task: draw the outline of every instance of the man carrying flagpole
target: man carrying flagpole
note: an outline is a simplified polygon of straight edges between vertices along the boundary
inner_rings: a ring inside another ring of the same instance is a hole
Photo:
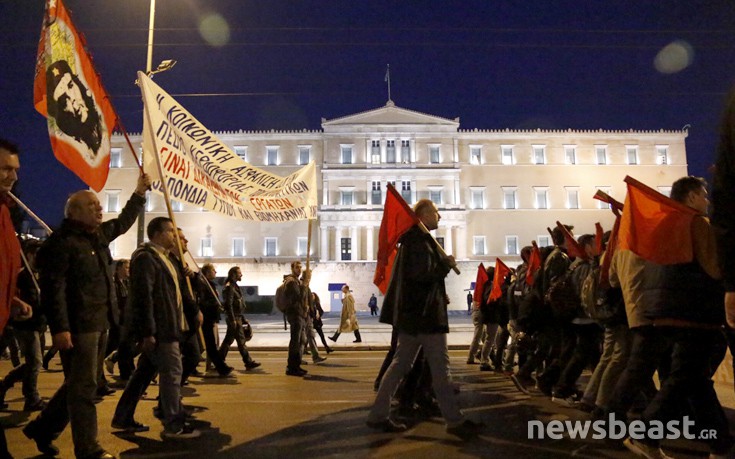
[[[396,352],[392,361],[380,384],[376,398],[367,420],[368,427],[390,432],[401,432],[407,430],[407,425],[398,423],[390,418],[391,399],[401,381],[411,368],[419,348],[423,348],[424,356],[431,370],[433,386],[439,406],[447,424],[447,432],[465,438],[477,435],[482,425],[466,419],[460,410],[451,380],[446,335],[449,331],[447,311],[448,299],[443,279],[456,264],[453,256],[441,254],[432,236],[419,227],[423,224],[428,231],[437,229],[440,218],[438,210],[430,200],[422,199],[415,204],[413,211],[419,222],[401,236],[399,249],[381,313],[380,321],[391,324],[398,333]]]

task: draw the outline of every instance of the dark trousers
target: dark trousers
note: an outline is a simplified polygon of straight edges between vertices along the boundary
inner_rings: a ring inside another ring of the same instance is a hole
[[[119,341],[117,353],[113,355],[112,359],[117,362],[121,380],[128,381],[135,369],[135,357],[140,354],[140,350],[139,350],[132,333],[128,333],[124,327]]]
[[[329,347],[326,341],[326,339],[321,325],[317,326],[319,327],[314,327],[314,329],[319,336],[323,345],[325,349],[329,349]]]
[[[219,352],[223,359],[225,358],[233,341],[235,341],[239,352],[245,364],[247,364],[252,361],[247,348],[245,335],[244,333],[242,317],[238,317],[234,321],[228,318],[226,322],[227,324],[227,329],[226,334],[220,346]]]
[[[117,405],[111,422],[126,425],[128,425],[132,423],[138,402],[144,394],[154,377],[158,369],[151,359],[146,353],[141,353],[137,366],[129,379]]]
[[[198,339],[198,329],[185,332],[180,345],[182,373],[182,383],[186,381],[191,374],[195,371],[201,359],[201,352]]]
[[[658,329],[652,326],[642,326],[631,329],[632,339],[631,350],[627,365],[616,385],[611,396],[608,410],[616,415],[616,419],[626,420],[627,412],[632,406],[635,400],[642,394],[651,397],[655,392],[655,387],[652,379],[655,371],[661,367],[659,374],[659,379],[664,380],[666,363],[662,365],[662,360],[668,360],[669,353],[667,351],[668,344],[661,336]]]
[[[301,367],[300,366],[302,361],[302,355],[301,336],[305,324],[305,320],[303,317],[296,315],[287,315],[290,331],[290,339],[288,351],[287,368],[289,370],[295,370]]]
[[[227,371],[227,366],[218,349],[216,344],[215,327],[217,322],[211,318],[205,317],[202,326],[202,330],[207,356],[218,372],[223,373]]]
[[[591,363],[596,357],[599,358],[599,345],[601,330],[598,324],[583,324],[585,325],[572,324],[571,331],[572,329],[576,338],[573,344],[573,351],[571,357],[562,369],[561,373],[554,389],[560,393],[559,396],[568,396],[574,391],[576,382],[582,373],[585,367]]]
[[[730,435],[728,422],[717,396],[711,378],[711,366],[708,358],[712,353],[721,334],[719,330],[661,327],[659,332],[662,340],[671,346],[671,365],[669,374],[663,382],[659,391],[650,403],[643,414],[642,419],[648,423],[654,420],[664,423],[681,416],[680,403],[686,399],[695,419],[695,434],[704,429],[714,429],[717,433],[716,438],[709,441],[710,451],[715,454],[727,454],[734,440]]]

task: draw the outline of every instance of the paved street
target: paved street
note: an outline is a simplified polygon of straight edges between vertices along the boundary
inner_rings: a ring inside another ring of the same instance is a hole
[[[309,373],[306,378],[285,377],[286,341],[276,342],[287,336],[276,316],[252,318],[257,337],[251,341],[254,357],[264,365],[253,371],[245,372],[236,352],[228,354],[228,363],[236,367],[235,378],[193,377],[184,391],[186,405],[196,410],[196,425],[204,431],[200,439],[165,443],[160,440],[161,424],[152,414],[157,388],[152,386],[138,408],[136,419],[151,426],[151,431],[142,434],[126,436],[113,433],[109,425],[119,392],[98,403],[100,439],[104,447],[120,457],[299,458],[334,457],[422,457],[460,458],[465,457],[597,457],[618,458],[631,457],[618,443],[599,440],[527,440],[527,421],[537,419],[541,421],[587,419],[583,413],[556,405],[537,393],[527,396],[517,390],[506,376],[490,372],[481,372],[477,365],[466,365],[466,350],[456,348],[450,352],[453,376],[460,389],[460,403],[469,417],[487,424],[485,432],[476,440],[465,442],[444,432],[442,419],[435,418],[416,424],[404,434],[378,433],[365,426],[367,411],[374,397],[373,381],[384,356],[384,350],[354,351],[353,336],[342,335],[336,349],[324,364],[307,366]],[[17,458],[36,457],[35,444],[24,437],[20,430],[30,418],[22,411],[22,397],[18,386],[8,393],[9,410],[0,414],[4,424],[11,453]],[[360,349],[378,348],[389,343],[389,331],[373,318],[360,316],[364,342]],[[62,380],[57,358],[40,377],[41,394],[49,397]],[[666,443],[666,450],[679,458],[704,457],[705,449],[691,442]],[[456,315],[451,317],[453,341],[463,336],[468,340],[468,317]],[[70,432],[68,428],[57,442],[64,458],[73,457]],[[732,408],[733,386],[719,385],[718,389]],[[336,319],[328,317],[325,332],[333,332]],[[8,371],[10,364],[4,359],[0,365],[2,375]],[[727,410],[734,426],[733,410]]]

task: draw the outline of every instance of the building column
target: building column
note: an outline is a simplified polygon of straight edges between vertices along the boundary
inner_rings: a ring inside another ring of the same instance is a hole
[[[328,241],[329,231],[329,227],[325,226],[320,227],[320,244],[319,249],[320,261],[327,261],[329,254]]]
[[[366,226],[366,251],[367,251],[365,259],[367,261],[374,261],[374,226]]]
[[[453,227],[449,226],[447,226],[446,228],[445,226],[444,248],[445,252],[449,255],[453,255],[454,253],[453,248],[453,244],[452,233]]]
[[[351,244],[351,261],[355,261],[359,260],[359,239],[356,225],[349,228],[349,233]]]
[[[340,226],[336,226],[335,229],[335,239],[334,243],[335,251],[334,260],[339,262],[340,260],[341,262],[341,245],[342,229]]]
[[[466,223],[465,225],[457,227],[457,233],[456,237],[457,241],[456,243],[457,247],[457,253],[455,257],[459,260],[463,260],[467,259],[467,236]]]

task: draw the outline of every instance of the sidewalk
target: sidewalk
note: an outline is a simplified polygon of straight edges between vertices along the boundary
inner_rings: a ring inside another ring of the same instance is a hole
[[[358,315],[362,343],[353,343],[354,337],[353,333],[343,333],[335,344],[328,340],[328,344],[336,349],[363,350],[387,350],[390,346],[392,327],[386,324],[380,323],[377,316],[371,316],[369,312],[360,311]],[[290,339],[289,331],[284,329],[283,315],[279,313],[274,315],[258,314],[245,315],[253,328],[253,338],[248,343],[248,348],[254,350],[286,350]],[[474,329],[470,315],[465,311],[450,311],[449,315],[450,331],[448,338],[448,344],[451,349],[467,348],[472,338]],[[339,313],[326,313],[323,317],[323,331],[326,337],[332,336],[339,326],[340,317]],[[220,342],[224,337],[227,328],[223,319],[219,324]],[[321,349],[322,343],[317,335],[317,344]]]

